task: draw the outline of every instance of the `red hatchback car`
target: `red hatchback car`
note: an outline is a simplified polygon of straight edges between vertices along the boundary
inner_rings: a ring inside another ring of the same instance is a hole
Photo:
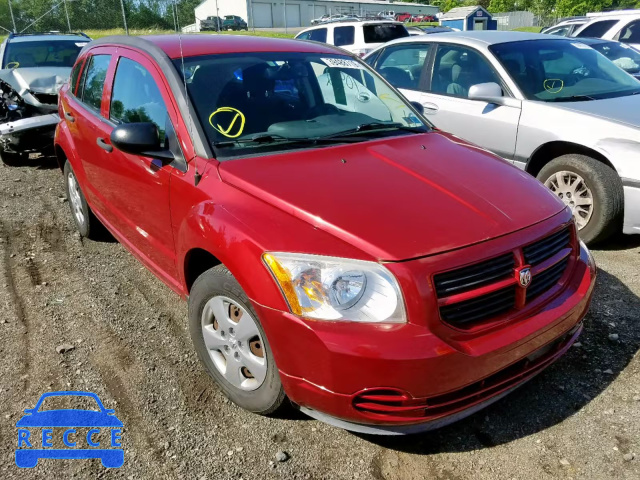
[[[174,291],[188,299],[190,330],[196,351],[209,374],[235,403],[255,413],[270,414],[287,399],[311,416],[348,429],[372,433],[409,433],[437,427],[475,412],[515,389],[561,356],[579,336],[595,280],[595,262],[578,239],[570,211],[539,182],[494,155],[429,126],[419,112],[368,66],[338,49],[313,42],[222,36],[103,37],[84,48],[60,97],[60,118],[55,143],[75,222],[82,236],[93,237],[103,226]]]

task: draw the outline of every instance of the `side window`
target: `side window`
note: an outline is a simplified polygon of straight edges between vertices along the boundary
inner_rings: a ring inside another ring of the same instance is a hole
[[[351,26],[346,26],[344,27],[336,27],[334,30],[334,45],[337,46],[353,45],[355,40],[355,27]]]
[[[431,92],[438,94],[443,94],[467,98],[469,89],[472,85],[490,82],[502,84],[486,59],[476,51],[465,47],[444,45],[439,47],[436,54],[431,85]]]
[[[618,41],[623,43],[640,44],[640,20],[632,22],[622,29],[618,37]]]
[[[100,110],[104,84],[108,67],[112,55],[95,55],[90,57],[87,63],[82,84],[82,90],[78,96],[87,105],[99,111]]]
[[[319,29],[313,30],[307,33],[310,33],[309,40],[325,43],[326,43],[327,37],[327,30],[326,28],[323,28]]]
[[[603,20],[588,24],[582,31],[575,35],[577,37],[589,37],[600,38],[619,21],[617,20]]]
[[[429,52],[430,45],[426,44],[410,43],[388,48],[383,52],[377,64],[377,70],[386,80],[397,88],[404,88],[417,90],[419,86],[419,82],[423,67]]]
[[[160,133],[161,141],[164,141],[168,115],[164,101],[153,77],[141,64],[122,56],[119,61],[115,76],[112,94],[110,112],[110,119],[116,123],[152,122],[157,126]]]
[[[305,40],[309,40],[311,35],[311,32],[305,32],[300,34],[296,37],[295,37],[296,39]]]
[[[71,72],[69,83],[69,90],[71,94],[75,95],[79,76],[84,59],[77,61]]]

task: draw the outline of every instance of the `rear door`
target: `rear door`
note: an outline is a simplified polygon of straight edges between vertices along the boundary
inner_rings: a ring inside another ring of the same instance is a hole
[[[161,141],[166,142],[175,135],[169,112],[175,118],[176,112],[162,76],[153,62],[137,52],[120,47],[113,77],[105,90],[107,122],[103,122],[98,142],[100,148],[106,155],[106,160],[99,165],[99,187],[109,214],[109,220],[124,238],[130,248],[161,277],[169,281],[177,277],[169,200],[170,179],[174,168],[186,169],[186,164],[180,157],[176,162],[168,163],[161,160],[128,154],[113,147],[110,142],[110,134],[117,125],[138,122],[153,122],[159,130]]]
[[[469,89],[472,85],[493,82],[501,86],[504,93],[508,94],[504,83],[484,55],[474,49],[462,45],[446,44],[439,44],[435,53],[427,88],[422,94],[420,102],[424,106],[425,115],[440,129],[454,134],[468,141],[483,147],[507,159],[513,159],[521,109],[516,107],[502,106],[468,98]]]
[[[101,164],[105,161],[104,151],[96,148],[100,130],[105,121],[102,111],[102,104],[105,81],[112,66],[112,48],[107,47],[92,49],[85,60],[81,75],[74,90],[70,88],[63,104],[64,116],[63,121],[67,123],[74,142],[75,157],[81,164],[74,167],[81,183],[81,187],[92,208],[98,215],[102,215],[105,208],[99,188],[99,184]]]

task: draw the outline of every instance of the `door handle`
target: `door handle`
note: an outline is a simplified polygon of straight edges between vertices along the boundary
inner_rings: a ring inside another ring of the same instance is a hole
[[[72,123],[76,122],[75,121],[75,118],[71,113],[67,112],[65,112],[65,118]]]
[[[106,143],[104,139],[100,137],[98,137],[96,141],[97,145],[108,153],[111,153],[113,149],[112,145]]]
[[[433,103],[429,102],[424,102],[422,103],[425,113],[428,114],[435,114],[439,110],[439,106]]]

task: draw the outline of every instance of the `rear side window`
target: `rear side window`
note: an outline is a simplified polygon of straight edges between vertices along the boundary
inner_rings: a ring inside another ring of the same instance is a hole
[[[398,38],[408,37],[410,34],[404,26],[399,24],[374,24],[370,25],[364,25],[363,30],[365,43],[385,43]]]
[[[600,38],[611,28],[619,21],[617,20],[604,20],[602,21],[594,22],[588,25],[580,32],[575,37],[589,37]]]
[[[334,45],[337,46],[353,45],[355,40],[355,27],[351,26],[347,26],[343,27],[339,27],[335,28],[334,33]]]
[[[110,119],[116,123],[127,123],[152,122],[159,128],[161,142],[164,140],[168,114],[164,101],[155,81],[149,72],[140,64],[130,59],[122,57],[119,61],[115,76],[112,94],[110,113]]]
[[[325,43],[326,43],[327,39],[327,30],[326,28],[323,28],[314,30],[307,32],[310,34],[308,39],[314,41]]]
[[[80,97],[83,102],[96,110],[100,110],[104,84],[111,57],[111,55],[93,55],[88,61],[84,76],[83,87]]]
[[[428,44],[410,43],[388,47],[380,57],[376,69],[386,80],[397,88],[414,89],[418,89],[419,82],[425,61],[428,55],[430,46]]]

